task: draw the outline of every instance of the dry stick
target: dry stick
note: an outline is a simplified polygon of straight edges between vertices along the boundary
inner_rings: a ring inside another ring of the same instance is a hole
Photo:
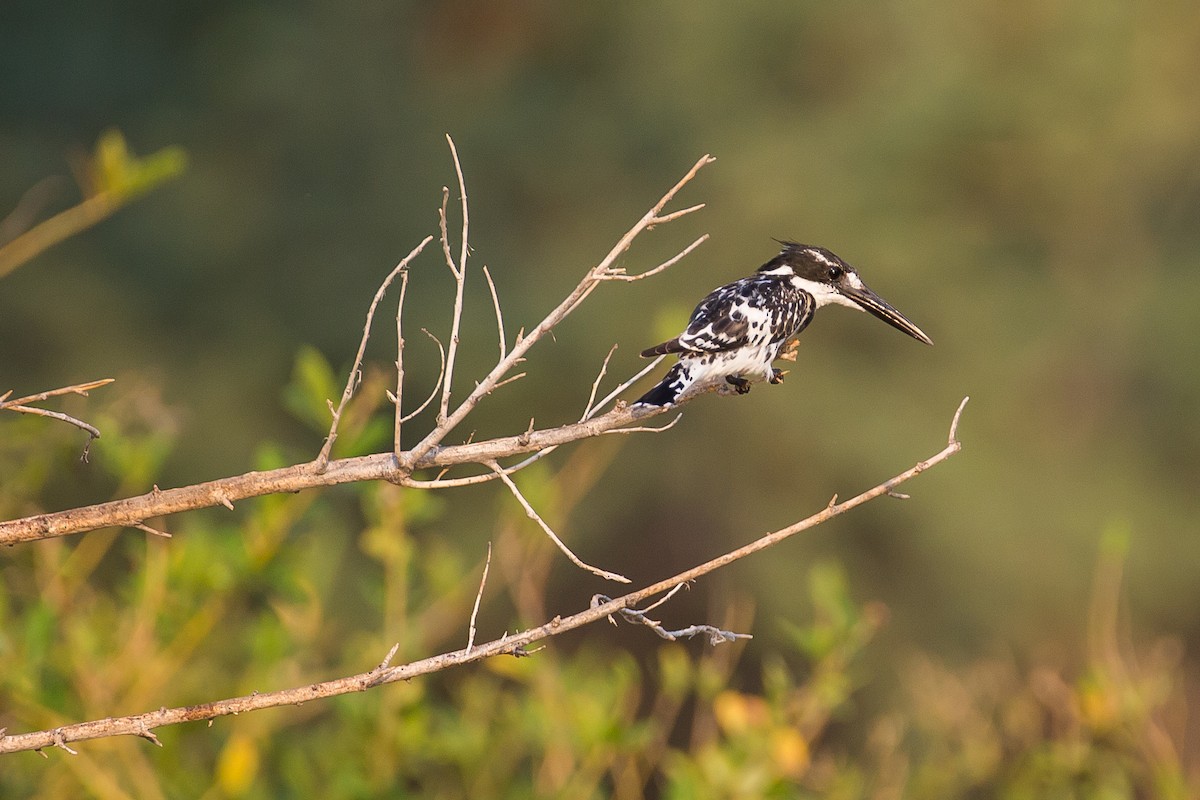
[[[219,505],[231,508],[234,501],[267,495],[369,480],[383,480],[419,488],[446,488],[497,479],[492,471],[483,478],[417,481],[397,465],[394,454],[390,453],[331,460],[323,473],[314,472],[308,463],[261,472],[254,472],[173,489],[157,489],[139,496],[83,507],[0,522],[0,545],[65,536],[115,526],[134,526],[147,519]],[[582,422],[464,445],[439,447],[417,464],[418,468],[477,464],[530,452],[534,455],[504,470],[510,475],[552,452],[560,445],[598,436],[656,416],[667,409],[635,410],[623,406],[600,416],[590,416]],[[601,408],[656,366],[660,357],[603,399],[595,408]],[[432,393],[422,408],[436,396]]]
[[[422,332],[428,336],[438,347],[440,360],[439,376],[435,381],[430,394],[416,409],[400,419],[401,423],[410,421],[430,405],[437,396],[445,375],[446,356],[445,349],[440,340],[426,329],[422,328]],[[390,392],[389,399],[391,399]]]
[[[132,526],[151,534],[163,538],[173,538],[170,533],[156,529],[143,523],[138,523]]]
[[[487,553],[479,587],[474,603],[470,619],[468,640],[466,650],[469,653],[473,647],[476,634],[476,624],[482,596],[487,580],[492,552],[491,542],[488,542]]]
[[[77,427],[88,433],[91,439],[98,439],[101,435],[97,428],[65,413],[37,408],[29,405],[51,398],[68,394],[88,395],[88,391],[112,383],[115,379],[107,378],[45,391],[10,400],[12,389],[0,396],[0,410],[7,410],[60,420]]]
[[[451,137],[446,135],[453,159],[460,192],[462,221],[460,257],[457,266],[451,256],[447,228],[447,211],[448,189],[443,186],[443,200],[440,212],[440,229],[444,256],[447,264],[456,281],[456,290],[451,329],[446,362],[446,374],[442,389],[442,396],[439,413],[437,419],[439,426],[445,423],[448,412],[452,386],[452,379],[459,340],[468,253],[468,232],[469,222],[467,198],[465,182],[456,148]]]
[[[528,349],[571,313],[608,275],[613,274],[613,266],[619,256],[623,254],[641,232],[664,220],[659,215],[663,208],[697,173],[702,167],[715,160],[706,154],[631,228],[627,231],[601,262],[590,270],[577,287],[526,336],[519,336],[506,356],[477,385],[475,389],[457,408],[402,459],[403,465],[413,468],[457,426],[513,367],[522,360]],[[708,237],[703,235],[684,252],[689,252]],[[685,211],[690,212],[703,206],[695,206]],[[681,212],[675,212],[671,217],[676,219]]]
[[[500,360],[504,359],[507,353],[507,346],[504,328],[503,317],[496,287],[489,270],[485,264],[482,269],[484,275],[487,282],[492,299],[497,323],[499,344]]]
[[[402,316],[408,281],[408,270],[402,272],[396,316],[397,354],[395,365],[397,373],[396,393],[388,398],[394,403],[394,442],[393,451],[398,460],[402,452],[402,445],[401,432],[404,419],[402,415],[402,404],[404,377],[403,355],[405,342],[402,330]]]
[[[634,412],[624,408],[571,425],[468,445],[438,447],[445,438],[525,355],[529,348],[559,323],[608,276],[622,274],[612,267],[643,230],[702,207],[696,206],[661,217],[662,208],[714,158],[704,155],[637,223],[626,232],[600,263],[591,269],[571,293],[526,336],[519,335],[508,353],[443,423],[437,425],[425,438],[398,459],[393,452],[326,462],[322,464],[302,464],[264,472],[255,472],[80,508],[0,522],[0,544],[38,540],[115,526],[130,526],[150,518],[219,505],[231,507],[233,500],[365,480],[386,480],[401,484],[416,469],[468,463],[483,463],[595,436],[658,413],[662,410]],[[689,252],[708,237],[701,237],[683,252]],[[327,459],[331,441],[327,440],[322,451]],[[674,264],[681,255],[664,263]],[[449,382],[448,370],[441,380]],[[353,371],[348,385],[353,389]],[[644,369],[654,368],[656,360]]]
[[[586,563],[572,552],[525,498],[509,475],[494,460],[487,464],[507,487],[525,511],[528,517],[539,525],[543,531],[566,556],[577,566],[594,574],[607,579],[622,583],[631,583],[629,579],[622,575],[604,570]]]
[[[330,431],[318,455],[313,464],[317,472],[323,472],[328,466],[330,453],[337,436],[337,428],[343,411],[359,382],[361,366],[369,337],[374,314],[388,288],[397,275],[407,270],[409,264],[424,248],[432,240],[432,236],[426,236],[409,254],[396,265],[380,285],[369,307],[359,347],[339,404],[335,409],[330,405],[333,416]]]
[[[67,742],[121,735],[136,735],[145,738],[155,728],[184,722],[204,720],[271,707],[300,704],[310,700],[366,690],[375,686],[404,680],[503,654],[524,655],[529,644],[596,622],[766,548],[892,491],[896,487],[949,458],[961,450],[956,430],[968,398],[964,398],[953,418],[946,447],[933,456],[886,481],[840,504],[834,499],[826,508],[802,521],[764,536],[746,545],[679,574],[565,618],[557,617],[539,627],[491,641],[469,650],[464,649],[393,667],[387,666],[396,649],[378,666],[368,672],[296,688],[255,694],[184,707],[165,708],[139,715],[115,717],[63,726],[51,730],[0,736],[0,753],[42,749],[57,746],[70,752]]]
[[[97,428],[65,413],[12,403],[8,403],[3,406],[4,410],[56,419],[77,427],[87,432],[92,439],[98,439],[101,435]]]
[[[454,488],[487,482],[498,479],[499,475],[493,470],[485,473],[452,479],[420,480],[409,477],[401,480],[401,485],[415,488],[430,489]],[[588,407],[579,422],[592,419],[600,409],[606,406],[638,380],[654,369],[666,356],[659,356],[655,360],[617,387],[598,403]],[[511,475],[527,467],[556,450],[559,445],[552,445],[539,450],[520,462],[504,468],[504,474]],[[626,432],[642,432],[659,433],[669,429],[679,422],[682,417],[682,412],[667,425],[655,427],[641,426],[617,428],[602,431],[596,435]],[[634,412],[634,419],[640,419],[653,415],[645,411]],[[687,398],[674,406],[677,408],[684,403],[692,401],[693,397]],[[603,371],[594,385],[598,385],[600,379],[603,375]]]
[[[89,390],[107,385],[116,380],[111,378],[106,378],[46,391],[11,400],[6,400],[12,392],[11,390],[0,396],[0,409],[13,405],[25,405],[43,401],[50,398],[67,394],[75,394],[87,396]]]
[[[642,421],[655,414],[621,408],[586,421],[489,440],[432,449],[410,468],[398,465],[393,452],[330,460],[324,472],[318,472],[308,463],[214,480],[178,488],[153,490],[142,495],[88,506],[0,522],[0,545],[51,538],[115,526],[130,526],[148,519],[219,505],[232,508],[234,502],[248,498],[363,481],[384,480],[400,484],[408,477],[412,469],[449,467],[468,463],[481,464],[601,435],[608,431]]]
[[[669,641],[676,641],[682,638],[692,638],[703,633],[708,636],[710,645],[715,646],[722,643],[730,643],[742,639],[752,639],[753,635],[724,630],[708,624],[693,625],[677,630],[666,630],[659,620],[651,619],[648,615],[650,611],[666,602],[688,584],[681,583],[648,607],[640,609],[625,608],[618,611],[621,617],[632,624],[639,624],[650,628],[659,636]],[[598,594],[593,596],[591,605],[595,606],[612,601],[610,597]],[[609,616],[609,621],[616,626],[615,618]]]
[[[607,372],[610,360],[615,352],[618,348],[618,344],[614,343],[603,360],[601,367],[595,379],[592,384],[590,393],[581,420],[586,419],[593,408],[596,396],[599,386]]]

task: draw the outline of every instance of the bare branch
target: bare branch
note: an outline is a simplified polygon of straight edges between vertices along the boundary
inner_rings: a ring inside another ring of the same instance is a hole
[[[380,285],[369,307],[359,347],[339,404],[333,412],[331,427],[320,452],[313,463],[317,472],[323,472],[328,466],[330,453],[337,436],[337,428],[343,411],[361,378],[361,367],[375,312],[385,293],[393,281],[424,248],[432,240],[432,236],[426,236],[409,254],[396,265]]]
[[[45,391],[31,395],[10,400],[6,399],[11,395],[12,389],[0,397],[0,409],[18,405],[26,405],[43,401],[50,398],[70,394],[75,394],[87,397],[89,390],[97,388],[113,383],[116,379],[106,378]]]
[[[143,523],[136,523],[131,526],[158,537],[165,538],[173,538],[170,533],[156,529]]]
[[[739,639],[752,639],[752,635],[724,630],[707,624],[693,625],[677,630],[667,630],[659,620],[654,620],[647,616],[649,611],[664,603],[686,584],[679,584],[666,595],[645,609],[622,608],[617,612],[628,622],[649,627],[661,638],[671,641],[675,641],[682,638],[692,638],[701,634],[707,634],[711,647],[723,643],[731,643]],[[592,599],[593,607],[613,601],[604,595],[595,595]],[[615,624],[615,620],[608,618]]]
[[[587,419],[594,407],[594,403],[598,388],[606,373],[610,361],[618,346],[615,342],[603,360],[600,370],[592,384],[591,389],[584,413],[581,417],[581,421]]]
[[[460,192],[462,222],[460,258],[456,266],[451,256],[447,230],[446,207],[448,195],[447,190],[443,189],[443,202],[440,214],[440,225],[442,237],[443,251],[450,269],[456,281],[456,290],[451,330],[446,358],[445,377],[442,386],[442,396],[438,418],[439,428],[447,418],[452,388],[452,380],[459,340],[465,283],[467,258],[469,250],[468,237],[469,218],[465,182],[456,148],[451,137],[446,135],[453,159]]]
[[[953,418],[948,437],[948,445],[953,446],[958,445],[957,434],[957,430],[961,417],[966,405],[969,400],[969,396],[965,396],[961,402]]]
[[[661,426],[635,426],[606,430],[603,435],[616,434],[624,434],[644,432],[651,433],[661,433],[674,427],[682,418],[682,413],[680,413],[670,422]]]
[[[396,315],[397,357],[395,363],[397,374],[396,390],[394,395],[389,393],[389,399],[394,403],[394,414],[393,451],[398,460],[402,452],[402,424],[405,420],[402,414],[402,406],[404,379],[405,375],[403,358],[405,343],[402,327],[402,317],[408,282],[408,270],[401,272],[401,280]]]
[[[664,215],[656,215],[655,219],[651,222],[649,227],[652,228],[657,225],[673,221],[684,216],[700,210],[704,208],[705,204],[701,203],[681,210]]]
[[[636,237],[657,221],[664,206],[673,199],[680,189],[693,179],[699,170],[715,159],[706,155],[696,162],[690,170],[631,228],[626,232],[600,263],[591,269],[568,296],[525,336],[518,335],[506,357],[500,360],[462,403],[404,457],[403,461],[411,467],[424,458],[429,451],[438,446],[445,437],[494,387],[524,356],[527,351],[573,311],[603,281],[603,277],[611,272],[616,260],[629,248]]]
[[[390,649],[378,666],[372,672],[386,670],[390,665],[392,660],[400,648],[400,645],[397,641]]]
[[[528,517],[539,525],[543,531],[575,565],[594,574],[616,582],[629,583],[629,579],[616,573],[609,572],[585,563],[568,548],[526,499],[514,482],[497,463],[493,461],[488,464],[507,487],[524,509]]]
[[[835,500],[816,514],[716,558],[648,586],[564,618],[558,616],[536,628],[502,637],[479,646],[450,652],[395,667],[388,666],[398,647],[394,647],[380,665],[365,673],[289,689],[254,694],[190,706],[168,708],[137,715],[101,719],[35,732],[0,736],[0,753],[59,747],[70,752],[68,742],[123,735],[142,736],[156,728],[191,721],[204,720],[266,708],[298,704],[315,699],[361,691],[380,685],[400,681],[499,655],[529,655],[529,645],[606,618],[705,575],[732,562],[758,552],[894,490],[898,486],[951,457],[962,449],[955,432],[963,408],[961,404],[952,424],[948,443],[939,453],[839,505]],[[699,632],[712,633],[703,626],[692,626]],[[689,628],[671,634],[685,635]]]
[[[339,406],[330,410],[334,419],[320,455],[314,462],[241,475],[80,508],[0,522],[0,545],[55,537],[113,526],[125,526],[183,511],[221,505],[231,508],[233,502],[249,497],[359,481],[384,480],[402,485],[417,470],[469,463],[484,464],[522,454],[536,454],[507,473],[547,455],[553,447],[641,422],[662,410],[618,408],[600,416],[596,414],[616,396],[658,363],[657,359],[591,409],[580,422],[514,436],[455,446],[441,446],[441,442],[473,409],[481,399],[500,385],[533,344],[553,330],[603,279],[636,236],[659,217],[664,206],[712,158],[702,157],[617,243],[603,259],[588,272],[572,292],[525,336],[523,328],[507,353],[459,406],[410,450],[397,455],[395,451],[340,460],[329,459],[339,418],[356,386],[374,312],[387,285],[381,286],[370,308],[355,363]],[[449,353],[438,343],[443,359],[442,392],[451,381]],[[388,276],[391,281],[430,240],[429,236]],[[400,418],[402,423],[421,411],[438,394],[436,385],[428,401],[411,414]]]
[[[504,379],[496,383],[492,389],[493,392],[503,386],[516,381],[527,376],[527,373],[523,372]]]
[[[653,276],[669,268],[685,257],[709,238],[708,234],[704,234],[674,256],[656,267],[640,273],[630,275],[623,272],[614,270],[602,276],[601,280],[610,280],[630,282],[637,281]]]
[[[9,399],[13,392],[11,389],[0,396],[0,409],[59,420],[79,428],[90,435],[83,451],[82,460],[87,461],[91,442],[101,436],[100,431],[95,427],[66,413],[38,408],[29,404],[68,394],[87,396],[89,390],[111,384],[115,379],[107,378],[45,391],[14,399]]]
[[[500,361],[504,359],[507,353],[507,347],[502,313],[497,291],[488,267],[484,265],[482,270],[488,285],[493,302],[498,331],[499,351],[499,355]]]
[[[470,619],[468,640],[466,650],[468,653],[472,650],[476,634],[476,624],[482,596],[486,584],[491,561],[492,547],[489,541],[479,588],[474,603]]]
[[[76,418],[62,412],[48,410],[30,406],[20,405],[13,402],[3,404],[2,409],[11,411],[50,418],[65,422],[81,429],[88,433],[91,439],[100,439],[100,433],[97,428]]]
[[[407,451],[398,463],[392,452],[329,460],[325,472],[317,472],[309,463],[269,470],[252,472],[178,488],[153,491],[142,495],[94,505],[0,522],[0,545],[51,538],[114,526],[126,526],[147,519],[239,501],[246,498],[363,481],[382,480],[400,484],[416,469],[451,467],[464,464],[481,464],[601,435],[608,431],[638,423],[671,409],[633,409],[623,407],[585,421],[483,441],[437,447],[409,467],[404,463],[410,459],[412,451]]]
[[[422,328],[422,332],[426,334],[438,346],[440,362],[439,375],[429,396],[413,411],[403,417],[400,422],[408,422],[430,405],[437,396],[442,383],[445,377],[446,359],[446,354],[445,349],[439,339],[433,334],[426,329]]]
[[[647,374],[654,370],[667,356],[658,356],[646,366],[611,392],[595,406],[590,414],[585,415],[585,419],[589,419],[600,409],[604,408],[617,397],[627,389]]]

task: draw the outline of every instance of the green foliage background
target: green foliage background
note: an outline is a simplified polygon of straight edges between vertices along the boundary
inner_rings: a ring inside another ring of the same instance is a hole
[[[366,305],[383,274],[435,225],[440,189],[454,178],[442,134],[455,136],[471,194],[474,259],[494,272],[511,332],[536,320],[701,153],[718,156],[681,200],[709,208],[638,243],[625,265],[650,266],[704,231],[713,239],[660,279],[601,290],[480,414],[479,436],[570,418],[613,341],[615,374],[633,371],[638,350],[679,326],[698,296],[769,258],[777,236],[826,244],[938,342],[925,349],[862,316],[829,310],[808,331],[786,385],[694,404],[673,432],[565,452],[522,484],[586,559],[643,581],[660,578],[867,486],[937,449],[958,399],[970,393],[962,455],[913,484],[913,502],[877,504],[694,587],[668,609],[681,624],[729,617],[757,635],[743,651],[660,645],[638,630],[585,631],[523,661],[312,706],[163,732],[164,751],[140,741],[84,745],[80,757],[13,755],[0,768],[5,796],[56,790],[100,796],[367,796],[391,789],[432,796],[691,796],[840,791],[854,797],[896,786],[910,796],[1124,796],[1181,793],[1200,763],[1185,711],[1197,684],[1200,347],[1192,310],[1200,296],[1200,17],[1185,3],[656,3],[557,4],[548,2],[55,4],[17,1],[0,14],[0,217],[46,176],[66,175],[114,125],[138,153],[179,145],[189,155],[186,174],[0,281],[0,388],[21,394],[112,374],[119,383],[66,405],[103,429],[88,466],[77,463],[79,433],[38,419],[0,419],[0,510],[4,518],[301,460],[319,448],[324,404],[353,355]],[[461,644],[486,539],[509,561],[483,621],[493,633],[582,607],[601,586],[557,559],[508,499],[487,487],[425,497],[362,486],[321,495],[278,498],[169,520],[170,543],[116,531],[14,549],[0,556],[0,725],[18,730],[283,686],[365,668],[399,639],[410,658]],[[787,631],[820,627],[832,600],[816,601],[827,563],[841,564],[842,599],[873,635],[840,634],[855,654],[831,666]],[[409,291],[411,326],[446,330],[451,284],[434,254],[418,262]],[[460,387],[485,370],[495,350],[488,298],[478,278],[470,291]],[[387,426],[364,403],[339,452],[364,452],[387,442]],[[423,341],[411,347],[413,386],[434,380],[437,354]],[[79,200],[69,180],[48,183],[47,215]],[[381,369],[392,356],[381,333],[370,356]],[[820,674],[843,678],[838,691],[819,689]]]

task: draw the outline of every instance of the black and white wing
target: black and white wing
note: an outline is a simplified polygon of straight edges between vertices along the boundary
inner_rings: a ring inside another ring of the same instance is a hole
[[[801,331],[811,318],[815,305],[811,296],[786,282],[770,276],[756,275],[716,289],[701,301],[693,313],[686,329],[680,336],[642,352],[644,357],[674,353],[714,353],[739,349],[749,345],[783,341]]]

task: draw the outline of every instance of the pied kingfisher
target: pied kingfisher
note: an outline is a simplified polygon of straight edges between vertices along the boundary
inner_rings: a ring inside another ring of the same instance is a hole
[[[866,311],[920,341],[932,345],[932,339],[864,284],[855,268],[825,248],[784,241],[780,252],[752,275],[714,290],[697,305],[683,334],[640,353],[644,357],[679,353],[679,361],[668,371],[660,383],[636,401],[635,405],[666,406],[720,383],[729,383],[740,395],[749,391],[752,381],[782,382],[783,372],[771,366],[786,343],[808,326],[817,308],[834,303]]]

